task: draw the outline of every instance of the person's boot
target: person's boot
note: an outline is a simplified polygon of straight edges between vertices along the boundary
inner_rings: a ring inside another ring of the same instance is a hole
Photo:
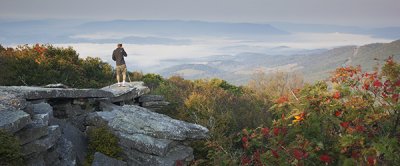
[[[125,81],[122,82],[122,87],[125,87]]]
[[[121,83],[119,81],[118,83],[118,87],[121,87]]]

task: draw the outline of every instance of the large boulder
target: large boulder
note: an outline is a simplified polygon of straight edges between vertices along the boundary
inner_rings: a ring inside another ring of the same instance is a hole
[[[55,119],[54,124],[55,124],[59,125],[62,131],[62,135],[61,133],[62,138],[64,138],[69,142],[71,142],[72,146],[71,145],[71,150],[73,154],[76,158],[78,163],[83,163],[87,154],[87,149],[88,143],[85,134],[77,128],[71,124],[69,123],[64,119]]]
[[[48,135],[48,126],[43,126],[27,125],[30,127],[27,127],[19,131],[15,134],[16,136],[19,140],[21,145],[23,145],[38,139],[44,136]]]
[[[144,95],[139,97],[138,101],[140,105],[141,106],[147,108],[151,110],[158,110],[170,104],[169,102],[164,101],[164,97],[160,95]]]
[[[42,99],[64,98],[100,98],[113,97],[113,94],[109,92],[103,90],[95,89],[78,89],[48,88],[38,87],[18,86],[0,86],[0,91],[5,91],[11,93],[20,95],[25,99],[29,100]]]
[[[165,139],[159,139],[145,135],[141,134],[130,134],[122,133],[118,132],[118,136],[120,140],[120,146],[126,149],[136,149],[140,151],[145,153],[152,154],[160,156],[165,156],[168,151],[169,151],[171,147],[176,146],[177,142],[171,140]]]
[[[11,90],[11,89],[5,86],[0,86],[0,111],[3,110],[8,110],[21,109],[25,108],[27,104],[26,100],[21,96],[23,95],[19,93]]]
[[[4,110],[0,110],[0,129],[3,129],[9,132],[15,133],[23,128],[28,124],[31,122],[30,115],[20,110],[11,110],[8,109]]]
[[[175,140],[182,141],[188,139],[204,139],[208,137],[208,129],[200,125],[189,123],[171,118],[165,115],[156,113],[149,110],[145,108],[138,106],[131,105],[119,106],[108,104],[102,103],[103,110],[107,110],[109,111],[97,112],[91,113],[89,121],[98,121],[99,119],[107,122],[108,126],[113,129],[122,133],[131,134],[142,134],[154,137],[154,138]]]
[[[44,158],[46,165],[69,166],[73,166],[77,165],[76,156],[74,149],[73,151],[73,146],[72,142],[64,138],[60,138],[57,142],[55,146],[47,151],[48,152],[46,156],[44,156]]]
[[[15,135],[19,138],[21,145],[31,142],[40,138],[44,136],[48,135],[48,128],[49,122],[52,117],[52,108],[49,104],[45,103],[40,103],[36,104],[29,104],[25,110],[28,114],[30,114],[32,121],[21,130],[16,133]]]
[[[159,114],[142,107],[131,105],[119,106],[107,103],[100,104],[104,111],[90,113],[87,118],[88,125],[96,126],[97,125],[107,125],[119,139],[119,143],[121,147],[129,165],[174,165],[178,162],[186,163],[189,161],[193,160],[193,152],[192,148],[182,145],[185,140],[204,139],[208,137],[208,129],[199,125],[185,122],[173,119],[165,115]]]
[[[94,159],[92,165],[93,166],[127,166],[127,163],[123,161],[112,158],[103,154],[104,153],[96,152],[94,155]]]
[[[102,90],[107,91],[112,93],[114,97],[111,98],[111,101],[115,103],[116,102],[121,102],[132,101],[136,98],[150,92],[150,90],[148,87],[144,86],[144,83],[142,82],[126,82],[126,86],[124,87],[119,87],[117,83],[109,86],[103,87]]]
[[[143,95],[142,97],[141,95],[138,101],[141,103],[144,102],[150,102],[159,101],[163,101],[165,100],[163,96],[159,95]]]
[[[22,146],[22,154],[25,156],[31,155],[33,153],[41,153],[54,146],[58,140],[61,136],[61,132],[59,126],[55,125],[51,126],[48,126],[48,135],[42,138],[29,143]]]
[[[35,104],[31,104],[27,106],[24,110],[24,111],[28,113],[32,116],[39,114],[48,114],[48,117],[51,118],[53,117],[53,108],[49,104],[44,102],[42,102]]]

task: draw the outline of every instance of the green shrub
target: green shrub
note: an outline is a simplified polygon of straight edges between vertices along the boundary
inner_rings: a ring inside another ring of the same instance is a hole
[[[160,75],[156,74],[147,74],[143,76],[142,79],[146,86],[147,86],[152,90],[156,89],[160,84],[164,82],[164,80]]]
[[[122,151],[121,146],[120,148],[118,144],[119,140],[106,126],[101,126],[97,127],[91,128],[87,131],[88,139],[89,139],[88,152],[84,165],[90,165],[93,161],[95,152],[100,152],[104,154],[113,158],[119,159],[121,160],[122,159],[120,155]]]
[[[39,45],[31,46],[25,45],[14,48],[0,48],[0,74],[0,85],[18,85],[34,85],[38,86],[55,83],[62,83],[69,86],[77,88],[100,88],[108,85],[116,78],[112,78],[113,74],[113,70],[111,65],[103,61],[99,58],[88,57],[84,59],[80,58],[78,53],[71,47],[66,48],[60,47],[54,47],[50,45]]]
[[[19,140],[17,139],[11,134],[7,132],[0,130],[0,165],[22,165],[22,159],[21,148],[19,142]]]

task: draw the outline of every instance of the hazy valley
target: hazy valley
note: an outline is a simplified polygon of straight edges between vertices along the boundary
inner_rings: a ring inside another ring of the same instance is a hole
[[[110,55],[116,43],[123,43],[129,55],[127,60],[129,70],[147,73],[158,73],[167,77],[174,75],[179,75],[189,79],[211,78],[216,77],[225,79],[234,84],[245,84],[256,73],[262,72],[267,73],[279,71],[297,72],[303,74],[306,81],[310,82],[325,78],[326,74],[338,67],[345,65],[363,65],[365,70],[371,70],[377,63],[376,58],[380,63],[389,56],[393,55],[398,59],[399,49],[399,42],[394,40],[400,39],[400,27],[390,27],[370,28],[351,26],[346,26],[315,24],[301,24],[281,22],[259,23],[242,23],[164,20],[131,20],[89,21],[73,19],[65,20],[0,21],[0,43],[4,46],[13,46],[38,43],[66,47],[72,46],[83,57],[98,57],[113,65]]]

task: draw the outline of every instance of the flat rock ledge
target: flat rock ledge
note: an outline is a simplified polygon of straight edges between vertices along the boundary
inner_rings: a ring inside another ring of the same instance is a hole
[[[77,89],[51,88],[35,87],[21,86],[0,86],[0,91],[6,91],[11,93],[15,93],[21,95],[25,99],[29,100],[42,99],[63,98],[104,98],[113,97],[113,94],[109,92],[97,89]]]
[[[124,87],[120,86],[116,83],[112,85],[101,88],[101,90],[107,91],[112,93],[114,97],[111,98],[111,102],[115,103],[116,102],[124,102],[131,101],[138,97],[148,93],[150,92],[150,89],[148,87],[144,86],[144,82],[126,82]]]
[[[31,119],[29,115],[23,111],[19,110],[9,111],[11,110],[0,110],[0,129],[3,129],[12,133],[14,133],[20,130],[25,127],[25,126],[31,122]]]
[[[165,115],[159,114],[142,107],[133,105],[117,106],[112,104],[102,103],[102,107],[105,111],[91,113],[88,117],[88,122],[94,125],[105,124],[120,138],[120,145],[124,150],[125,155],[127,156],[129,165],[174,165],[176,160],[184,162],[193,160],[193,149],[182,144],[183,141],[198,140],[208,138],[208,129],[202,126],[173,119]]]

